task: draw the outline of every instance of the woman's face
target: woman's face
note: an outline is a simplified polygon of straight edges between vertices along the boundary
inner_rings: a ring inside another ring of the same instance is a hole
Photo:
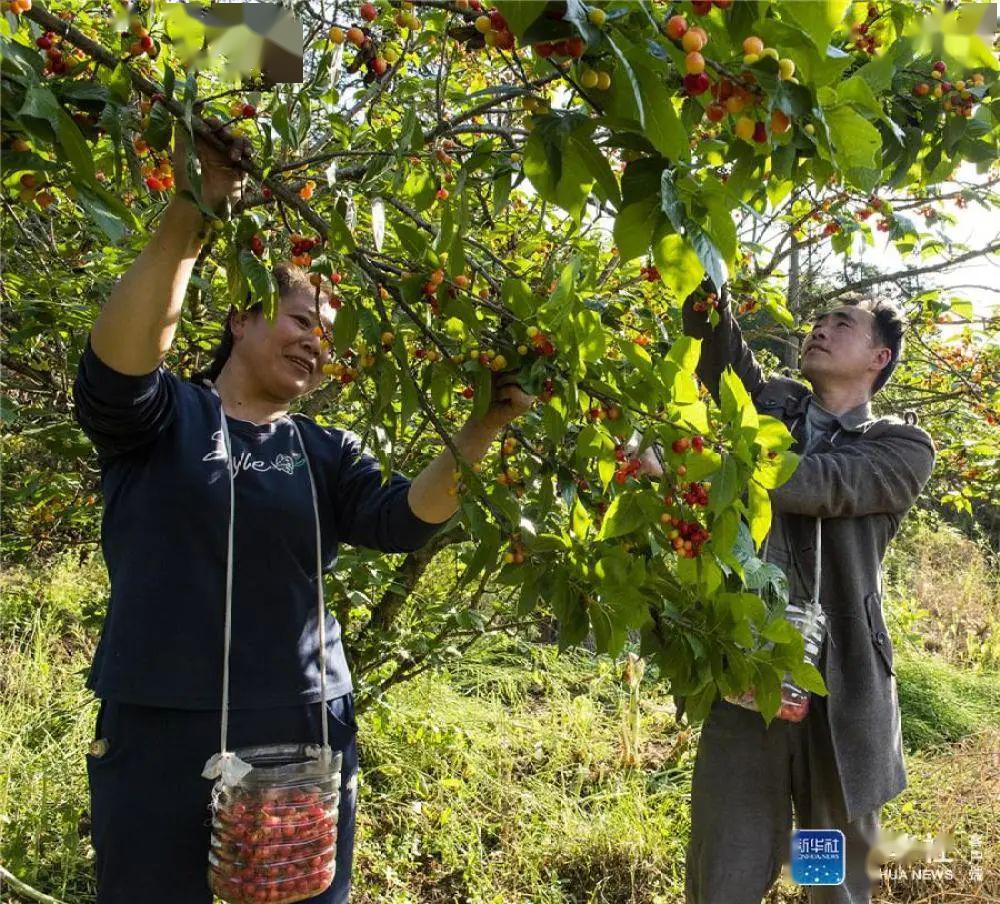
[[[249,314],[244,312],[234,317],[232,325],[235,342],[234,351],[267,395],[277,399],[290,400],[308,393],[317,387],[324,378],[322,368],[330,359],[330,351],[323,348],[321,336],[315,333],[319,324],[315,299],[310,293],[301,290],[280,300],[276,317],[272,325],[261,312]],[[321,298],[319,311],[324,329],[329,336],[336,312]]]

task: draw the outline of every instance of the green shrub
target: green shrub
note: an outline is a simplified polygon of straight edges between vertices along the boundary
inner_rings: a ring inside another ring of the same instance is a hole
[[[904,745],[910,753],[958,741],[990,725],[1000,725],[1000,673],[978,673],[957,668],[940,658],[907,654],[897,657],[896,666]]]

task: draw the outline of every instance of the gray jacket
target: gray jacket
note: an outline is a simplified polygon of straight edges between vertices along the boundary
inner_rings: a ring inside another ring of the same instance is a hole
[[[916,417],[869,419],[867,410],[855,410],[838,418],[841,426],[801,459],[793,477],[770,494],[774,519],[781,519],[788,550],[767,555],[788,574],[790,595],[812,597],[817,517],[822,519],[820,598],[829,626],[819,666],[827,686],[831,738],[849,819],[874,810],[900,793],[906,785],[892,647],[882,610],[882,560],[887,546],[929,478],[936,454],[931,436],[915,425]],[[802,452],[805,442],[805,414],[813,395],[807,385],[785,377],[765,378],[726,303],[722,306],[720,324],[713,330],[688,298],[683,310],[685,333],[703,339],[698,375],[717,401],[720,374],[729,363],[740,376],[758,411],[783,420],[796,440],[792,451]]]

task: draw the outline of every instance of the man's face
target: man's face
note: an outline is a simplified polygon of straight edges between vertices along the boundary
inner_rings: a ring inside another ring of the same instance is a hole
[[[330,360],[330,352],[322,348],[321,337],[314,332],[318,324],[315,301],[308,292],[300,292],[280,300],[277,315],[273,324],[261,313],[234,318],[233,329],[238,352],[248,364],[263,389],[274,398],[289,400],[309,393],[323,381],[322,366]],[[328,303],[321,302],[319,309],[327,335],[332,329],[335,313]]]
[[[871,312],[860,307],[847,305],[817,315],[802,347],[801,372],[814,385],[833,382],[842,384],[856,382],[870,388],[878,374],[891,358],[891,350],[879,343],[875,336],[875,317]]]

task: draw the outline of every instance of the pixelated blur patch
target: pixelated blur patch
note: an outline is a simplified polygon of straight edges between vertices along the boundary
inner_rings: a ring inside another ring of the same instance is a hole
[[[790,863],[792,880],[801,885],[838,885],[843,883],[845,876],[845,839],[842,831],[833,829],[799,829],[792,833]]]
[[[173,46],[174,53],[185,65],[192,64],[199,69],[213,67],[221,63],[223,78],[233,81],[259,71],[262,87],[303,82],[303,30],[293,11],[273,3],[167,3],[161,8],[166,38]]]

